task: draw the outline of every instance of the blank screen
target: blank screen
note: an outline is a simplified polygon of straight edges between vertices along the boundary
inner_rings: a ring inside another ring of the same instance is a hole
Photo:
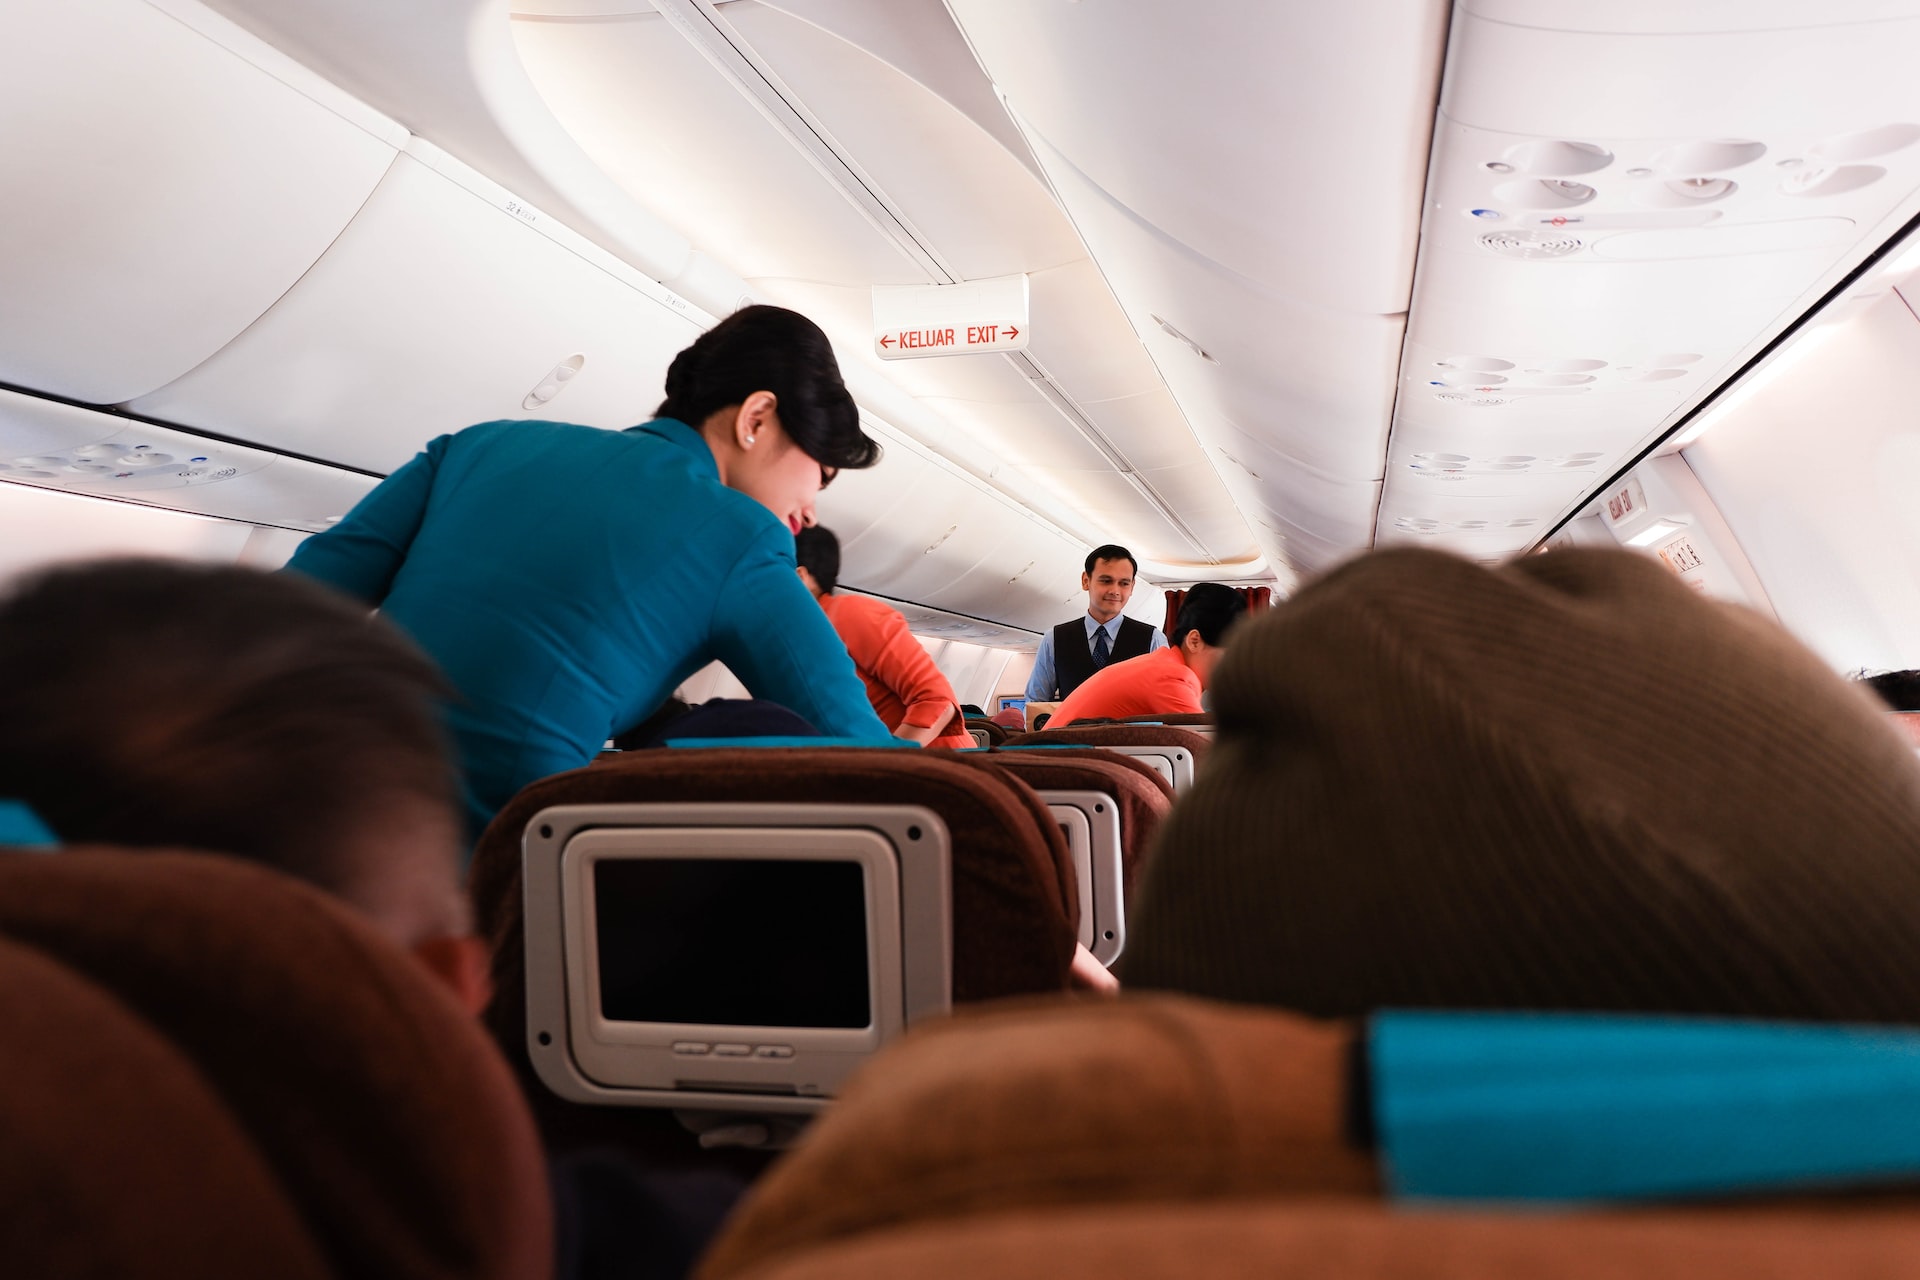
[[[643,859],[597,861],[594,876],[602,1016],[611,1021],[811,1028],[865,1028],[871,1022],[866,901],[862,865],[845,861]]]

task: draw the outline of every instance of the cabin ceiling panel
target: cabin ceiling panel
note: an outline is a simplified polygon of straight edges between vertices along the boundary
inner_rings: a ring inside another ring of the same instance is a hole
[[[657,299],[658,287],[603,255],[593,262],[498,207],[504,193],[417,141],[400,157],[362,211],[326,254],[270,311],[213,358],[161,390],[132,402],[135,412],[380,472],[397,468],[432,437],[492,418],[554,418],[605,427],[625,427],[651,416],[670,359],[698,333],[698,325]],[[576,375],[555,381],[553,376],[573,355],[585,358]],[[548,403],[528,406],[528,398],[544,385],[555,389]]]
[[[1034,135],[1034,147],[1086,239],[1200,438],[1213,445],[1223,432],[1220,418],[1227,409],[1241,426],[1273,437],[1274,446],[1355,479],[1376,477],[1384,443],[1404,318],[1328,310],[1262,289],[1246,278],[1224,271],[1146,225],[1097,187],[1043,137]]]
[[[514,42],[535,85],[567,130],[597,164],[642,205],[745,277],[784,276],[857,285],[926,283],[925,273],[883,236],[665,19],[654,13],[580,22],[519,19],[513,23]]]
[[[1775,29],[1818,24],[1837,25],[1920,15],[1920,5],[1913,0],[1834,0],[1811,7],[1803,0],[1655,0],[1610,0],[1602,6],[1587,0],[1459,0],[1458,8],[1482,18],[1559,31],[1641,34],[1690,34]]]
[[[1041,269],[1084,257],[1084,248],[1033,171],[946,99],[859,47],[811,23],[750,0],[727,7],[724,17],[741,31],[797,97],[963,280]]]
[[[1181,6],[1150,0],[1088,5],[952,0],[951,7],[989,74],[1016,113],[1112,197],[1165,234],[1229,269],[1329,308],[1389,314],[1405,307],[1448,6],[1435,0],[1392,0],[1386,4],[1293,6],[1252,0]]]
[[[279,78],[173,16],[135,0],[64,0],[59,4],[11,6],[7,14],[8,62],[0,93],[0,172],[4,172],[6,246],[0,256],[0,380],[93,403],[114,403],[163,385],[211,355],[262,313],[326,250],[391,164],[403,131],[287,64]],[[228,43],[253,44],[243,33],[225,28]]]

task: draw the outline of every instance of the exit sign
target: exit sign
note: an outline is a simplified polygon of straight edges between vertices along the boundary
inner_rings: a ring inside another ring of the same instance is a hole
[[[882,359],[891,360],[1024,350],[1028,344],[1028,280],[1025,274],[950,285],[873,287],[874,350]]]

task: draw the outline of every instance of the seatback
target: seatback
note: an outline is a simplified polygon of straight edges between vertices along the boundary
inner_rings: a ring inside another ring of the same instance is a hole
[[[473,1018],[409,956],[337,899],[287,877],[231,857],[80,849],[47,856],[0,857],[0,935],[53,957],[115,997],[193,1064],[288,1194],[337,1275],[358,1277],[518,1279],[548,1274],[552,1266],[551,1212],[545,1168],[531,1120],[506,1064]]]
[[[551,1145],[566,1147],[618,1132],[639,1142],[649,1125],[553,1098],[528,1069],[522,841],[529,819],[549,806],[611,804],[843,805],[880,803],[923,806],[942,818],[950,836],[954,1003],[1065,989],[1078,922],[1071,863],[1064,842],[1035,794],[985,770],[959,763],[950,753],[887,749],[719,747],[632,752],[533,783],[500,812],[477,846],[470,882],[482,929],[494,947],[495,998],[487,1023],[511,1060],[520,1067]]]
[[[236,1119],[189,1057],[105,989],[35,949],[0,939],[0,1158],[0,1253],[9,1274],[23,1276],[173,1277],[191,1260],[191,1274],[211,1280],[247,1280],[262,1276],[317,1280],[331,1275],[324,1256],[272,1171]]]
[[[1080,941],[1101,963],[1111,965],[1124,950],[1127,895],[1153,835],[1171,807],[1171,786],[1149,765],[1135,758],[1097,749],[1002,750],[969,758],[1006,771],[1037,791],[1056,811],[1056,818],[1073,819],[1087,848],[1075,851],[1080,904]],[[1109,852],[1102,847],[1103,820],[1112,827],[1115,847]]]
[[[1011,738],[1006,745],[1011,747],[1073,745],[1090,746],[1142,757],[1163,773],[1177,794],[1191,784],[1211,744],[1207,738],[1190,730],[1172,726],[1129,724],[1073,725],[1062,729],[1044,729]]]
[[[1196,713],[1173,713],[1125,718],[1117,722],[1125,724],[1161,724],[1183,728],[1201,735],[1211,741],[1215,734],[1215,719],[1211,712]]]

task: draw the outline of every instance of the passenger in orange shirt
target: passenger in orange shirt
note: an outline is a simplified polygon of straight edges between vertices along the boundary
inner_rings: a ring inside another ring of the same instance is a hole
[[[952,687],[910,631],[901,613],[870,597],[834,595],[841,563],[837,536],[822,526],[803,527],[794,540],[798,573],[847,647],[875,712],[896,736],[928,746],[971,748],[975,743],[965,727]]]
[[[1161,714],[1202,712],[1201,695],[1224,648],[1228,631],[1247,611],[1246,599],[1234,589],[1218,583],[1199,583],[1190,590],[1180,610],[1168,648],[1106,666],[1087,679],[1057,708],[1047,727],[1065,727],[1080,719],[1122,718]]]

